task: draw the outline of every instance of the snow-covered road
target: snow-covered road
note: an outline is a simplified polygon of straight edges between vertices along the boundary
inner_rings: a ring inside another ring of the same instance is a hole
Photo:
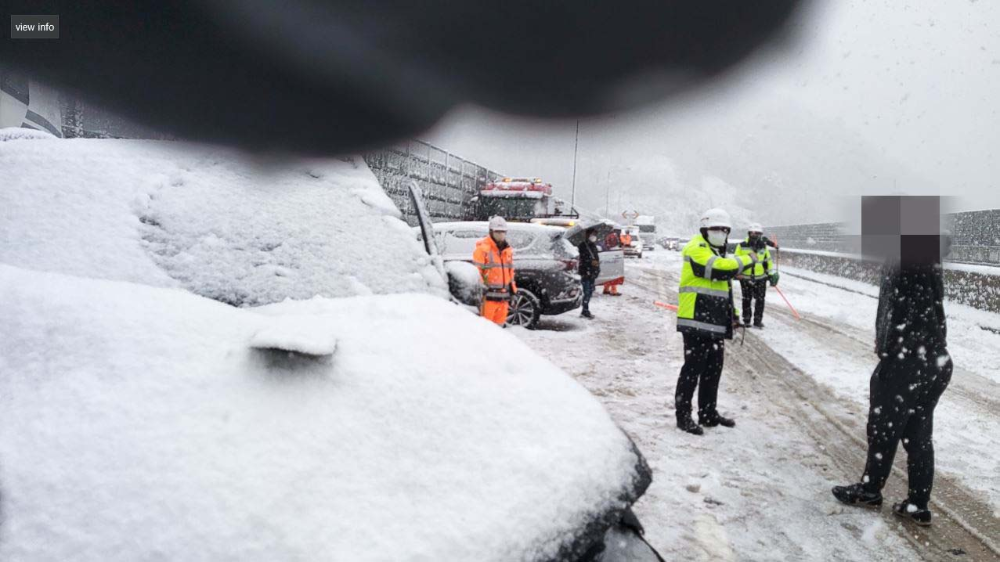
[[[572,374],[602,400],[621,426],[632,435],[654,469],[654,484],[635,508],[647,527],[647,538],[668,559],[721,560],[862,560],[937,559],[969,554],[973,560],[1000,560],[994,549],[1000,541],[1000,467],[996,453],[1000,430],[996,406],[1000,397],[996,363],[982,360],[996,333],[978,327],[1000,325],[1000,317],[949,305],[951,348],[958,369],[939,409],[936,439],[940,476],[934,501],[940,516],[930,532],[900,525],[884,507],[883,514],[841,507],[830,497],[829,487],[856,479],[863,465],[863,441],[869,376],[876,360],[870,349],[876,289],[838,278],[787,270],[781,287],[804,317],[795,321],[773,290],[769,296],[765,331],[750,331],[744,346],[729,342],[719,409],[737,418],[736,430],[712,429],[703,438],[681,433],[674,428],[673,390],[682,361],[682,347],[673,314],[652,304],[655,299],[674,302],[680,263],[678,252],[655,251],[648,259],[630,261],[623,297],[596,296],[592,308],[598,319],[589,323],[572,314],[545,319],[539,331],[516,330],[527,343]],[[905,494],[904,479],[897,472],[886,495],[891,501]],[[896,461],[906,460],[901,450]]]

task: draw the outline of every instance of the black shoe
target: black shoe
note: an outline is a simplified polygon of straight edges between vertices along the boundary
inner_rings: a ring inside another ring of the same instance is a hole
[[[914,504],[908,501],[904,501],[893,506],[893,511],[895,515],[911,520],[916,524],[920,526],[931,526],[932,514],[929,509],[920,509]]]
[[[763,329],[764,327],[763,323],[761,322],[754,322],[753,325],[754,328]]]
[[[581,316],[589,319],[593,319],[594,318],[593,314],[590,311],[586,310],[581,313]]]
[[[858,483],[847,486],[836,486],[831,490],[836,499],[845,504],[850,505],[857,505],[874,508],[881,508],[884,499],[880,493],[873,493],[865,491],[863,484]]]
[[[690,418],[680,419],[679,418],[677,426],[680,430],[699,436],[704,434],[704,430]]]
[[[734,428],[736,424],[734,420],[717,414],[700,420],[701,425],[708,427],[714,427],[721,426],[729,428]]]

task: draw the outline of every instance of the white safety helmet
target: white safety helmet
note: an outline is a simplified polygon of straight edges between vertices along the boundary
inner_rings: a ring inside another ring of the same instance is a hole
[[[700,227],[705,229],[716,228],[725,228],[731,231],[732,227],[732,224],[730,216],[725,210],[716,208],[705,211],[700,220]]]
[[[493,216],[489,221],[489,231],[507,232],[508,228],[506,220],[500,216]]]
[[[751,223],[748,228],[748,233],[754,233],[763,234],[763,229],[760,223]]]

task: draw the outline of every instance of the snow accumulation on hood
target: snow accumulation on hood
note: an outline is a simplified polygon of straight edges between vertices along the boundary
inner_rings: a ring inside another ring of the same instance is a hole
[[[586,390],[511,335],[443,300],[429,295],[396,295],[284,302],[254,310],[237,309],[177,290],[43,273],[0,265],[0,372],[0,509],[0,560],[14,562],[140,560],[543,560],[553,558],[575,531],[605,510],[620,509],[635,498],[638,458],[627,438]],[[315,361],[252,349],[253,339],[277,317],[315,327],[337,339],[331,358]]]
[[[0,169],[6,170],[0,196],[0,262],[16,266],[103,279],[122,280],[163,287],[182,287],[194,293],[234,305],[257,305],[322,295],[329,297],[415,292],[446,294],[448,286],[361,158],[348,161],[333,159],[261,165],[226,149],[164,141],[33,138],[0,143]]]

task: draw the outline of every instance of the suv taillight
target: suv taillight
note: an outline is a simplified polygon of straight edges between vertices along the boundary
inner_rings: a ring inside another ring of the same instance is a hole
[[[578,268],[578,260],[574,259],[569,259],[567,260],[561,260],[564,265],[564,271],[576,271]]]

